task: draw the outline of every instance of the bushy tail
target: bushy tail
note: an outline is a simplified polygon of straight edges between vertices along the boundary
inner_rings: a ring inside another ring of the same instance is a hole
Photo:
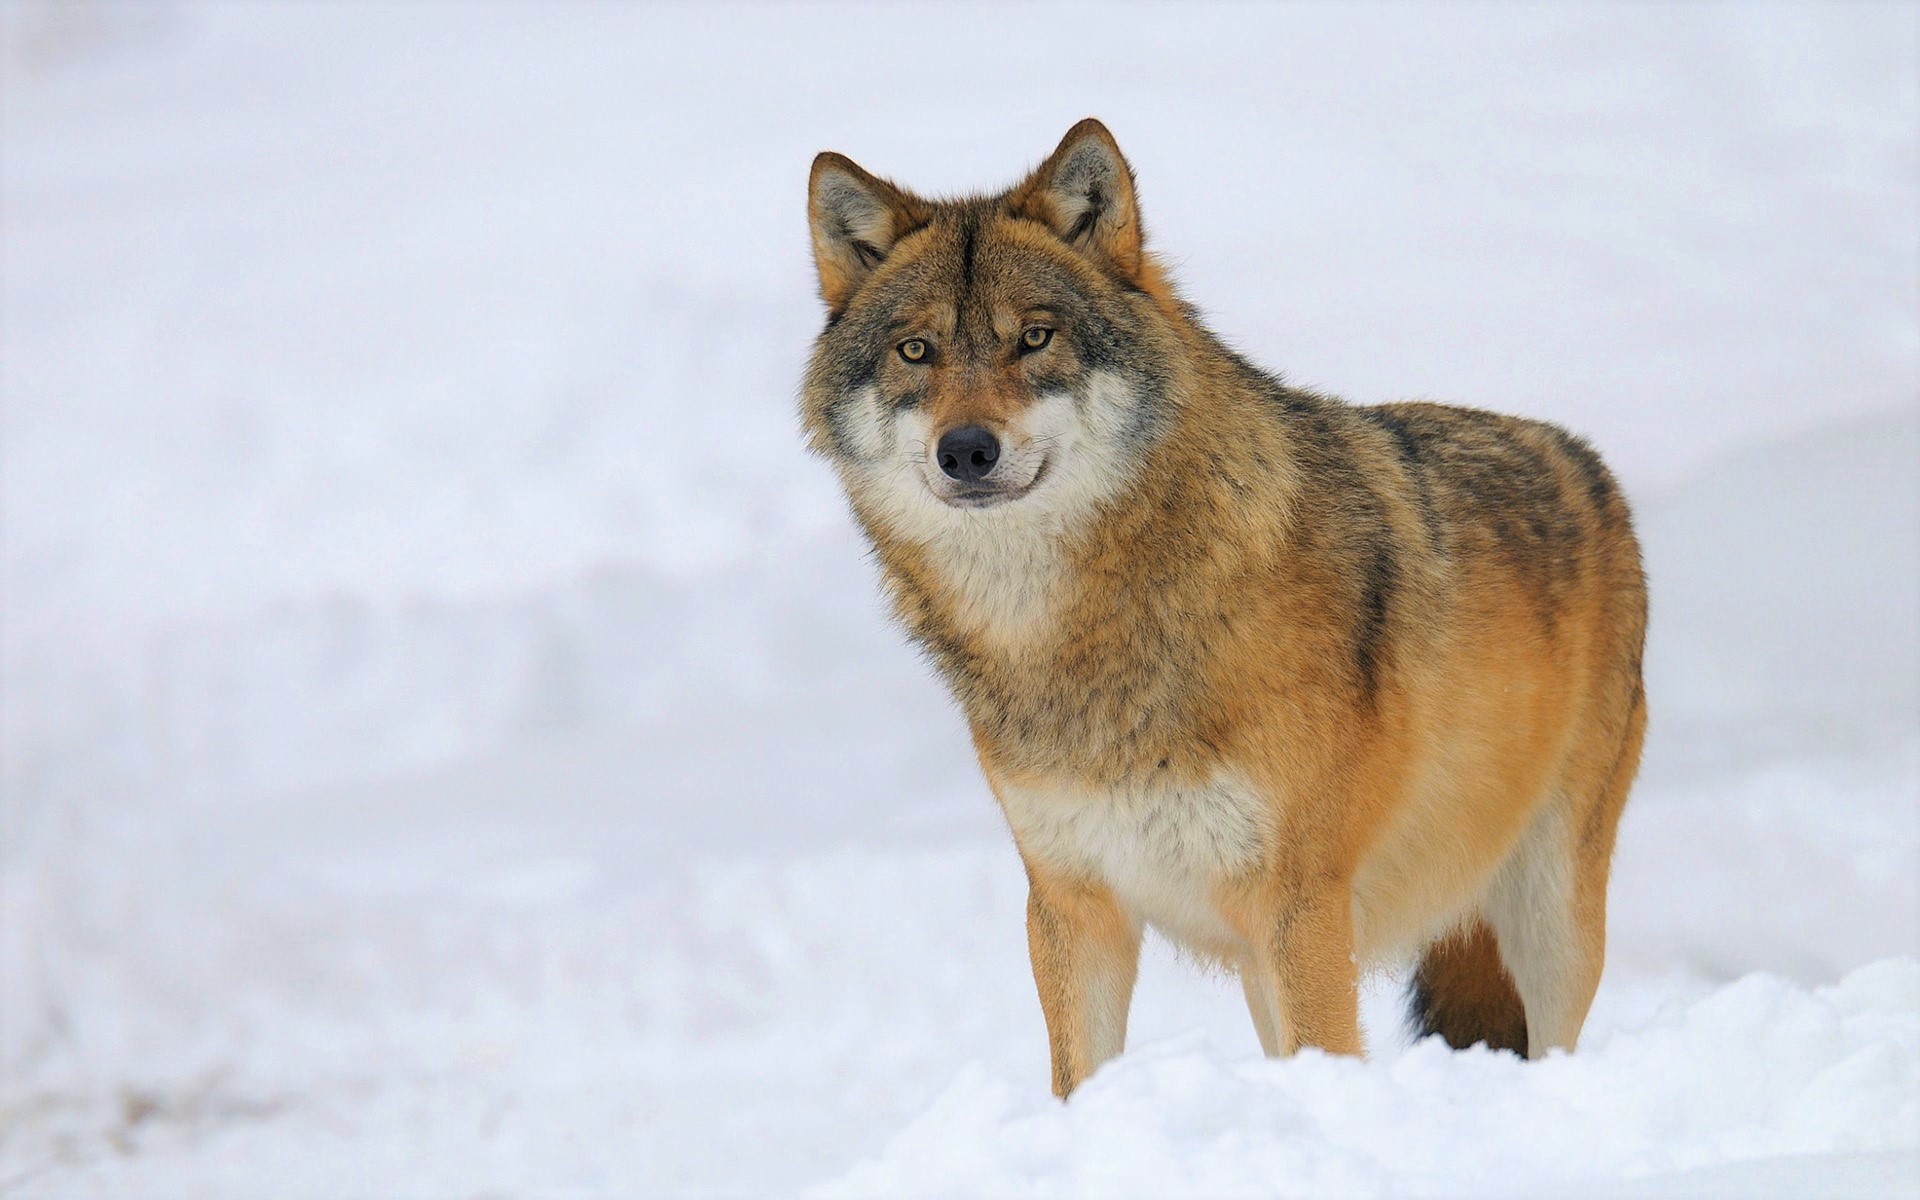
[[[1453,1048],[1464,1048],[1482,1042],[1495,1049],[1510,1050],[1525,1057],[1528,1043],[1524,1005],[1500,958],[1495,935],[1485,922],[1477,919],[1460,931],[1433,944],[1426,952],[1413,977],[1409,993],[1410,1022],[1417,1038],[1438,1032]]]

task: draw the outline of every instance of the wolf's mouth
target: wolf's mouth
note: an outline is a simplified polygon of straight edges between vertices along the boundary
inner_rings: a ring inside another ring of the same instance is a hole
[[[968,486],[949,494],[941,495],[940,499],[949,506],[958,508],[981,509],[993,507],[1020,499],[1034,491],[1046,477],[1051,465],[1051,457],[1043,458],[1032,479],[1018,489],[990,486]]]

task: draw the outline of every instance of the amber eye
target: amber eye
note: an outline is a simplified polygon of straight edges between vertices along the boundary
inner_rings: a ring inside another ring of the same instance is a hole
[[[1043,348],[1049,343],[1053,333],[1052,329],[1040,326],[1026,328],[1022,336],[1023,347],[1027,350],[1037,350]]]
[[[917,363],[924,360],[928,351],[927,343],[920,339],[909,339],[899,345],[898,352],[905,361],[912,363]]]

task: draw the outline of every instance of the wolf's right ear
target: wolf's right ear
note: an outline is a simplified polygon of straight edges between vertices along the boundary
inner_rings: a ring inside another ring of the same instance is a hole
[[[831,312],[840,312],[869,274],[882,263],[900,237],[926,220],[925,203],[889,183],[870,174],[841,154],[825,151],[815,158],[809,180],[809,221],[821,295]]]

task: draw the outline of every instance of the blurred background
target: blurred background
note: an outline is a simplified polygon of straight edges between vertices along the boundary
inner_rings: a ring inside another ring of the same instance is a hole
[[[1593,439],[1635,499],[1652,575],[1651,742],[1617,861],[1613,948],[1597,1029],[1754,969],[1821,984],[1870,959],[1920,950],[1920,145],[1920,22],[1912,5],[1003,7],[999,6],[6,3],[0,29],[0,1186],[237,1195],[271,1177],[336,1196],[358,1188],[792,1189],[870,1153],[971,1059],[1045,1089],[1044,1042],[1025,969],[1020,871],[948,702],[888,624],[830,471],[800,450],[796,383],[819,320],[803,210],[808,161],[828,147],[926,193],[979,191],[1011,183],[1083,115],[1105,119],[1136,168],[1150,238],[1221,334],[1262,364],[1362,403],[1417,396],[1555,419]],[[1143,983],[1135,1040],[1202,1026],[1251,1051],[1237,990],[1158,956]],[[1376,1045],[1394,1042],[1386,985],[1369,1002]]]

